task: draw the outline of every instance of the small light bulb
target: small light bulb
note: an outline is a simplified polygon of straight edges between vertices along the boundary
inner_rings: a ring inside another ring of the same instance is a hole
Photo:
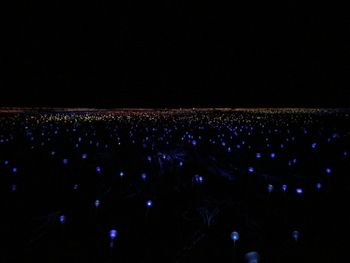
[[[287,185],[283,184],[285,185],[282,185],[282,188],[283,192],[286,192],[287,188]]]
[[[59,220],[61,224],[64,224],[66,220],[66,216],[64,215],[60,215]]]
[[[235,241],[239,240],[239,236],[240,237],[238,232],[234,231],[231,233],[231,238],[234,242]]]
[[[147,200],[146,204],[147,206],[148,207],[152,207],[153,204],[152,200]]]
[[[117,230],[113,229],[111,231],[110,229],[109,235],[111,240],[113,240],[117,238],[118,234]]]
[[[296,191],[296,193],[300,195],[303,194],[303,189],[301,188],[297,188]]]
[[[274,186],[272,184],[268,184],[267,189],[270,194],[274,189]]]

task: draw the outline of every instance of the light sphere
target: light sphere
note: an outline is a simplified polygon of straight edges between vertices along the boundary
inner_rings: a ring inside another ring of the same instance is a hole
[[[118,235],[118,231],[115,229],[111,229],[109,233],[109,235],[112,240],[116,239]]]
[[[239,233],[235,231],[234,230],[231,234],[231,238],[234,242],[235,241],[239,240]]]
[[[296,230],[292,232],[292,236],[295,241],[298,241],[300,237],[300,232]]]
[[[152,200],[148,200],[146,203],[147,207],[152,207],[153,203]]]

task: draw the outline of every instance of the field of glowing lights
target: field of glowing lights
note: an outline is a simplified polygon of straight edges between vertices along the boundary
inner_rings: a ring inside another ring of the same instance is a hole
[[[0,262],[179,262],[246,262],[257,257],[263,262],[345,262],[350,243],[346,238],[350,233],[350,210],[347,202],[350,191],[349,165],[350,161],[350,111],[345,109],[179,109],[154,110],[148,109],[57,109],[1,108],[0,113],[0,189],[1,203],[0,238],[2,245]]]

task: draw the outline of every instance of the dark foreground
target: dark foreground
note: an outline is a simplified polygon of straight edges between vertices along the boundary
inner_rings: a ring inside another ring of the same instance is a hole
[[[350,197],[350,118],[347,111],[331,110],[249,110],[207,110],[153,111],[146,110],[38,112],[18,110],[0,112],[0,189],[1,215],[0,220],[1,262],[247,262],[246,253],[254,251],[259,254],[261,262],[349,262]],[[238,233],[236,242],[230,237],[233,230]]]

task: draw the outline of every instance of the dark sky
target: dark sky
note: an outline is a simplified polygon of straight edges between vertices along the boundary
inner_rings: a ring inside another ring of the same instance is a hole
[[[350,23],[345,14],[333,13],[328,6],[300,6],[292,1],[280,1],[284,4],[267,4],[264,0],[258,6],[249,1],[240,1],[245,3],[226,5],[218,2],[190,4],[188,0],[164,1],[160,4],[152,1],[129,2],[113,6],[106,1],[66,1],[50,0],[43,3],[38,1],[25,1],[9,9],[2,40],[4,46],[1,50],[1,87],[0,106],[79,106],[102,107],[164,107],[221,106],[243,107],[266,106],[315,106],[338,107],[350,106],[350,44]]]

